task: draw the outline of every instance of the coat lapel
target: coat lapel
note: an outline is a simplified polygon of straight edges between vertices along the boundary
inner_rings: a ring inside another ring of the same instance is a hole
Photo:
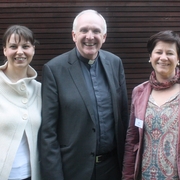
[[[85,106],[86,106],[90,116],[91,116],[91,118],[95,123],[94,114],[90,97],[88,93],[88,92],[86,84],[83,73],[81,68],[80,63],[77,57],[75,49],[73,49],[72,53],[70,55],[69,64],[71,64],[70,68],[69,66],[69,71],[74,82],[84,102]]]
[[[114,83],[114,81],[112,69],[110,62],[107,58],[103,53],[103,52],[100,51],[100,56],[101,62],[105,71],[106,76],[108,81],[108,83],[110,90],[112,101],[114,114],[114,118],[117,123],[118,120],[118,116],[117,107],[116,100],[117,102],[116,95],[116,90],[115,86],[116,87]]]

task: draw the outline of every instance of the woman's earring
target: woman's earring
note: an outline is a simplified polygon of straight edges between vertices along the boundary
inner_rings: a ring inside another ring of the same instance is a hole
[[[179,61],[177,64],[178,67],[180,65]]]
[[[150,59],[148,62],[151,63]]]

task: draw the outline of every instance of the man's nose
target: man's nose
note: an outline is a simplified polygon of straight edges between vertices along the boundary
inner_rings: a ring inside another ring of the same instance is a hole
[[[94,37],[94,35],[92,31],[88,31],[86,37],[86,38],[91,39],[95,38]]]

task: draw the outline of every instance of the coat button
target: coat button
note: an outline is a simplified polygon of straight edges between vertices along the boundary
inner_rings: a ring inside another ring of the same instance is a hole
[[[23,92],[26,88],[26,87],[23,83],[20,88]]]
[[[27,98],[23,98],[22,101],[22,103],[26,104],[28,101],[28,99]]]
[[[93,152],[90,153],[92,154],[90,155],[95,156],[95,153]]]
[[[22,118],[23,120],[27,120],[28,116],[27,114],[23,114]]]

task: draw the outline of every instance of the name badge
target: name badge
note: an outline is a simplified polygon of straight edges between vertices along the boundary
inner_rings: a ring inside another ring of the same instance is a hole
[[[143,128],[143,120],[141,120],[137,118],[135,120],[135,126],[141,128]]]

